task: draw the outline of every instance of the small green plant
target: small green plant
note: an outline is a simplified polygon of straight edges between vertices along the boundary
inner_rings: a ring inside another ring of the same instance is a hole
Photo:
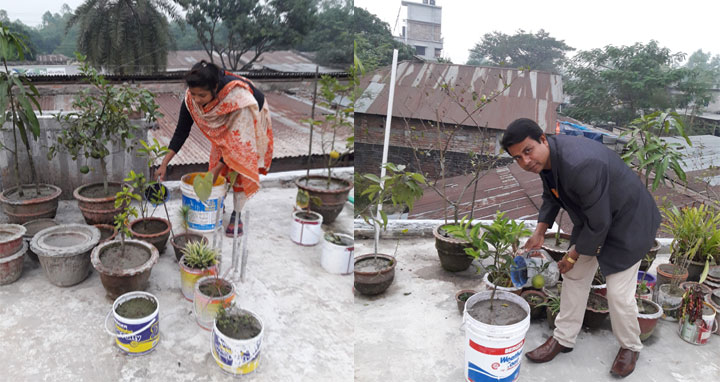
[[[545,306],[550,311],[551,315],[555,316],[559,313],[560,309],[560,303],[561,301],[559,296],[553,296],[548,296],[548,298],[546,302],[541,303],[536,306],[539,307]]]
[[[182,249],[185,265],[191,268],[198,269],[206,269],[216,264],[217,264],[217,252],[208,245],[201,241],[191,242],[186,244],[185,248]]]
[[[249,313],[245,313],[238,311],[233,301],[233,303],[229,305],[224,304],[218,307],[216,319],[218,329],[224,334],[232,338],[239,339],[246,339],[255,337],[261,332],[262,328],[260,322]]]
[[[184,205],[179,208],[179,212],[182,220],[182,227],[186,232],[189,228],[189,216],[191,209],[192,208],[188,205]]]
[[[122,190],[116,194],[115,204],[115,208],[123,208],[121,212],[114,217],[114,225],[120,235],[121,243],[121,252],[124,256],[125,250],[125,236],[132,236],[129,227],[129,218],[138,216],[138,209],[132,205],[133,200],[141,201],[141,197],[131,191],[130,187],[124,186]]]
[[[650,290],[647,284],[647,280],[644,279],[640,282],[642,283],[637,284],[637,293],[640,294],[646,294],[650,292]]]

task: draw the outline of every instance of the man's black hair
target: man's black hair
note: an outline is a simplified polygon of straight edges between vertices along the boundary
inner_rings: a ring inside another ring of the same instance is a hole
[[[190,87],[199,87],[210,91],[215,98],[216,92],[220,79],[225,72],[217,66],[204,60],[202,60],[193,66],[185,77],[186,84]]]
[[[501,141],[501,145],[507,153],[509,147],[523,141],[528,137],[533,139],[540,143],[541,142],[540,138],[544,133],[543,131],[535,121],[527,118],[519,118],[508,125]]]

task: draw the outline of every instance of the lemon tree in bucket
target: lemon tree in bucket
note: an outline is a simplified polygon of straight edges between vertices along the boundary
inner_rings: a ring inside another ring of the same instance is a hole
[[[511,267],[515,264],[512,251],[516,245],[520,236],[530,232],[524,228],[524,224],[515,222],[504,217],[504,213],[498,212],[494,221],[489,225],[475,225],[467,232],[471,221],[464,219],[461,223],[448,228],[450,233],[467,241],[471,245],[465,250],[468,255],[481,260],[492,260],[489,265],[482,264],[486,272],[493,275],[492,290],[482,291],[467,299],[463,316],[465,327],[465,358],[464,367],[466,380],[518,380],[522,352],[525,336],[530,324],[530,308],[526,300],[516,294],[501,290],[498,285],[504,285],[503,280],[511,280]],[[484,233],[479,234],[482,228]]]
[[[212,345],[211,350],[213,358],[221,369],[231,374],[238,375],[248,374],[256,370],[258,366],[265,326],[258,315],[248,310],[239,308],[233,305],[229,307],[225,306],[220,307],[212,328]]]
[[[420,199],[424,193],[420,185],[425,183],[425,179],[422,174],[404,171],[405,166],[386,162],[385,167],[387,174],[381,178],[373,174],[364,174],[363,177],[369,181],[369,186],[360,194],[368,199],[368,203],[362,211],[356,211],[367,223],[372,225],[374,229],[374,242],[373,253],[359,256],[354,259],[354,289],[363,295],[376,295],[384,292],[392,283],[394,279],[396,260],[394,256],[378,253],[379,229],[386,230],[388,222],[387,214],[382,210],[381,204],[392,202],[393,206],[405,206],[412,210],[414,202]]]
[[[154,350],[159,341],[159,303],[157,298],[150,293],[134,291],[121,295],[114,301],[111,312],[106,316],[105,325],[106,332],[115,338],[115,342],[119,349],[128,355],[139,355],[146,354]],[[108,320],[112,314],[114,321],[114,332],[108,329]]]
[[[183,255],[179,262],[179,266],[181,278],[181,290],[183,295],[187,300],[192,301],[193,299],[195,284],[199,278],[206,276],[216,275],[218,271],[217,266],[217,261],[216,250],[212,248],[205,242],[189,242],[182,251]]]

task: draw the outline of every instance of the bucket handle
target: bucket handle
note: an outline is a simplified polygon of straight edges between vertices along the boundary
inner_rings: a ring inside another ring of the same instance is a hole
[[[108,329],[108,319],[109,319],[112,312],[112,310],[111,309],[106,316],[104,323],[104,328],[106,332],[110,335],[114,337],[120,338],[124,338],[132,336],[141,333],[151,327],[157,320],[157,318],[153,318],[146,326],[141,329],[134,332],[133,333],[121,334],[114,333],[109,330]]]

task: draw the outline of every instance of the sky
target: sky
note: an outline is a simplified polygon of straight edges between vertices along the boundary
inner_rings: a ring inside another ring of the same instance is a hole
[[[73,10],[86,0],[0,0],[0,8],[7,11],[9,19],[13,21],[18,19],[28,26],[39,26],[42,21],[42,15],[47,11],[54,13],[59,13],[63,4],[67,4]]]
[[[482,40],[482,35],[496,31],[511,35],[519,29],[534,33],[542,28],[554,38],[578,50],[588,50],[608,45],[627,46],[639,42],[646,44],[652,39],[673,52],[683,52],[689,55],[701,48],[706,53],[720,54],[720,30],[717,19],[720,12],[720,2],[703,0],[670,1],[666,0],[608,0],[593,2],[562,0],[543,1],[513,0],[509,1],[453,0],[436,0],[436,5],[442,7],[441,34],[444,40],[443,57],[449,57],[456,64],[465,64],[471,48]],[[394,35],[399,35],[406,15],[406,8],[401,6],[401,0],[355,0],[355,6],[366,9],[388,23],[391,29],[396,25]],[[577,52],[568,52],[569,58]],[[421,0],[409,0],[421,4]]]

